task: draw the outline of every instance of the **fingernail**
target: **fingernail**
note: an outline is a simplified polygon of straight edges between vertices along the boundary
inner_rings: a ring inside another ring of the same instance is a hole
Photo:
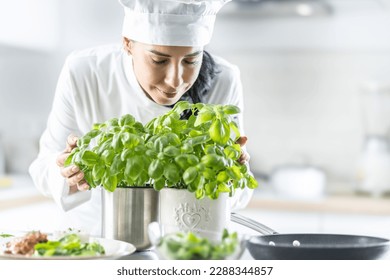
[[[78,174],[77,177],[81,179],[82,177],[83,179],[84,174],[82,173]]]
[[[72,172],[78,172],[79,170],[78,166],[73,166],[72,168]]]

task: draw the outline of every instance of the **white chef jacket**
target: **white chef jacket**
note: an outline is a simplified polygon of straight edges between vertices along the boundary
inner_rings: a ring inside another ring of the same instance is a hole
[[[102,123],[109,119],[127,114],[131,114],[139,121],[145,124],[153,118],[166,112],[171,108],[157,104],[147,97],[136,80],[132,65],[132,58],[118,45],[107,45],[71,53],[67,58],[59,77],[52,108],[48,120],[46,129],[40,139],[40,150],[38,156],[30,166],[29,171],[35,185],[44,196],[51,196],[54,200],[65,212],[63,223],[68,227],[82,229],[96,235],[101,235],[101,192],[100,188],[69,194],[69,187],[60,173],[60,169],[56,164],[56,158],[64,149],[68,135],[72,133],[81,136],[90,131],[94,123]],[[242,110],[237,119],[243,136],[242,116],[243,100],[239,69],[221,58],[213,57],[221,72],[216,76],[211,89],[204,99],[205,103],[237,105]],[[238,190],[235,196],[231,198],[231,204],[233,209],[245,207],[252,195],[252,190]]]

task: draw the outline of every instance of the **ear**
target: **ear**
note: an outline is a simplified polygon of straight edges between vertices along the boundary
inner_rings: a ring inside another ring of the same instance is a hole
[[[129,54],[131,54],[132,46],[132,41],[129,39],[125,37],[123,37],[123,47],[125,51]]]

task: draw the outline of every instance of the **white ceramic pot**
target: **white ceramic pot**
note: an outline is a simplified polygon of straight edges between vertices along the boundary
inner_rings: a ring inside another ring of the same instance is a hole
[[[164,233],[180,231],[187,232],[191,231],[203,237],[220,239],[221,234],[224,228],[227,228],[230,220],[230,206],[227,192],[219,195],[218,199],[213,200],[206,197],[202,199],[196,199],[195,194],[183,189],[171,189],[167,188],[160,191],[160,203],[159,220],[164,229]]]

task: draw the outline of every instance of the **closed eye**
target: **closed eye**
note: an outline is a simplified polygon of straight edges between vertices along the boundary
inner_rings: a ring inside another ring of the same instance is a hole
[[[160,65],[165,63],[169,60],[156,60],[152,59],[152,61],[155,65],[156,64]]]
[[[192,61],[184,60],[185,63],[191,65],[195,65],[199,63],[199,60]]]

